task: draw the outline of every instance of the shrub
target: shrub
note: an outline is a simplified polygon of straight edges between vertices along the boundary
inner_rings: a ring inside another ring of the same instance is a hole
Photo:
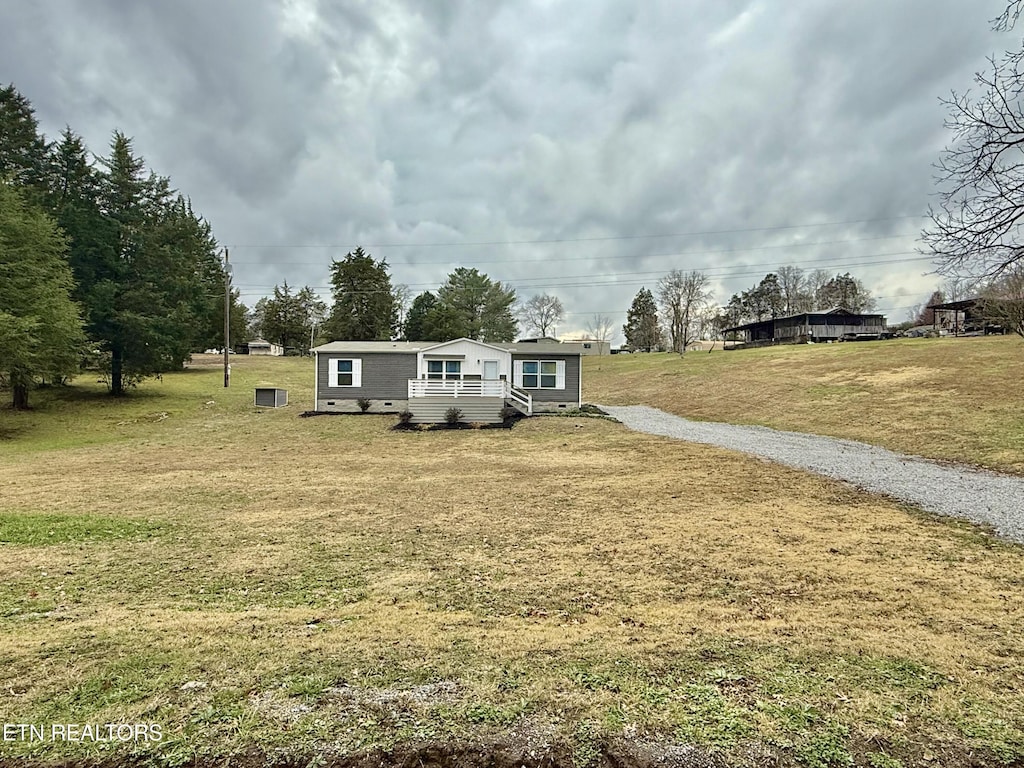
[[[399,424],[406,425],[410,424],[413,417],[413,413],[407,409],[398,413]]]
[[[515,407],[505,405],[500,412],[501,418],[506,421],[513,419],[519,416],[520,412]]]
[[[461,409],[455,407],[451,407],[445,413],[445,420],[448,425],[457,425],[461,420],[463,413]]]
[[[356,402],[362,413],[366,413],[372,405],[372,401],[367,398],[359,398]]]

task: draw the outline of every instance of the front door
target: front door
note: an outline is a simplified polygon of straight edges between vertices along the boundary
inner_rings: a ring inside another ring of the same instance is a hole
[[[482,376],[484,380],[498,380],[499,376],[499,361],[495,360],[483,360],[483,367]]]

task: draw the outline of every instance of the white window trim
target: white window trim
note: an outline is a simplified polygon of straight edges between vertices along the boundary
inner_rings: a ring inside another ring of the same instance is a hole
[[[518,360],[514,361],[514,385],[520,388],[532,390],[565,390],[565,360],[547,360],[539,359],[537,360]],[[556,383],[555,387],[525,387],[523,383],[523,367],[524,363],[538,363],[538,384],[541,382],[540,363],[553,362],[556,364]]]
[[[329,380],[328,385],[333,388],[354,388],[361,387],[361,359],[357,358],[330,358],[328,363],[329,367]],[[342,361],[350,361],[352,364],[352,384],[339,384],[340,375],[338,368],[338,363]]]

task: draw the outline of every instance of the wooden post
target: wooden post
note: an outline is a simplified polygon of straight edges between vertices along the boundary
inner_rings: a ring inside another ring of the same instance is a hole
[[[224,333],[223,365],[224,369],[224,387],[228,389],[230,381],[230,366],[229,359],[230,337],[230,301],[231,279],[231,267],[229,263],[229,252],[225,246],[224,251],[225,277]]]

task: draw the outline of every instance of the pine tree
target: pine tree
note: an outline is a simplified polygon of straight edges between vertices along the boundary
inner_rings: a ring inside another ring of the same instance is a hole
[[[20,190],[27,203],[39,203],[46,191],[47,162],[47,144],[44,137],[38,133],[38,125],[31,103],[16,90],[13,84],[0,89],[0,178],[12,181]]]
[[[437,303],[436,297],[429,291],[424,291],[414,299],[406,317],[404,332],[404,338],[411,341],[418,341],[431,340],[436,339],[428,322],[429,313]]]
[[[622,327],[627,346],[635,350],[653,351],[660,345],[661,331],[658,321],[657,308],[652,292],[642,287],[634,298],[627,315],[627,323]]]
[[[285,281],[282,286],[274,286],[274,297],[262,299],[257,303],[254,313],[256,326],[254,330],[265,339],[278,344],[287,349],[307,350],[316,324],[321,323],[327,306],[320,300],[308,285],[296,292]]]
[[[514,289],[492,280],[475,269],[458,268],[448,276],[447,280],[438,290],[438,303],[428,314],[428,322],[440,341],[463,337],[486,342],[508,342],[514,340],[518,331],[518,323],[513,313],[516,297]]]
[[[398,321],[398,312],[385,259],[377,262],[358,246],[341,261],[333,261],[331,267],[331,279],[334,304],[326,328],[326,333],[334,339],[355,340],[390,340],[396,332]]]
[[[849,272],[832,278],[822,289],[819,298],[819,303],[823,309],[828,308],[840,307],[852,312],[857,313],[869,311],[874,308],[875,300],[871,297],[870,292],[861,281],[852,277]]]
[[[66,260],[66,240],[52,219],[40,209],[25,202],[21,193],[7,182],[0,181],[0,375],[7,379],[12,389],[12,404],[17,409],[28,408],[28,390],[37,379],[62,380],[77,371],[83,338],[79,308],[71,299],[73,279]]]
[[[107,224],[89,250],[77,254],[71,259],[87,303],[90,335],[109,356],[110,393],[119,395],[146,376],[181,367],[193,347],[207,297],[202,294],[215,290],[210,283],[204,284],[204,268],[215,256],[215,244],[207,224],[194,215],[186,199],[174,195],[167,178],[145,173],[145,162],[134,154],[130,139],[115,131],[109,157],[100,161],[107,171],[101,174],[98,196],[99,214]]]

